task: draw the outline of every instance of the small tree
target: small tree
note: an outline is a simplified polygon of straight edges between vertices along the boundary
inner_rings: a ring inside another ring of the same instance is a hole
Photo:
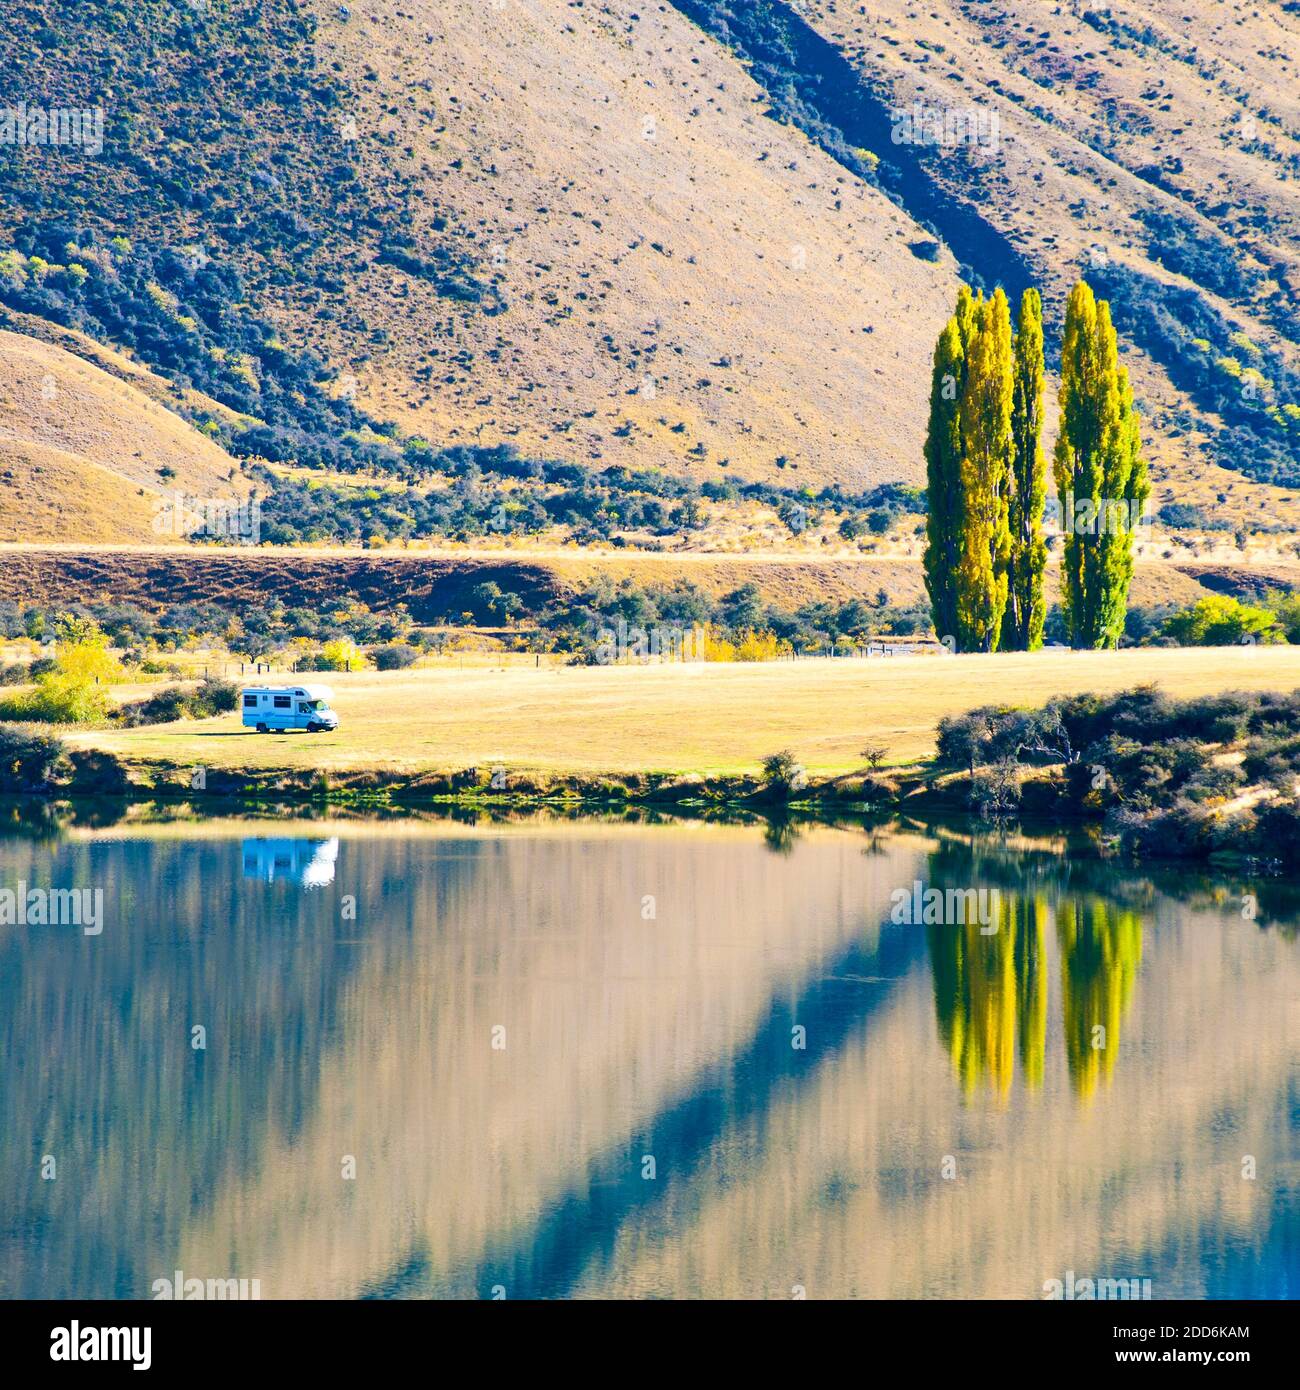
[[[57,643],[53,667],[40,674],[33,690],[11,697],[0,705],[0,719],[19,720],[47,723],[89,723],[103,718],[107,712],[106,685],[123,676],[122,667],[108,649],[108,639],[93,621],[66,614],[56,622]]]
[[[792,750],[786,749],[767,757],[763,763],[763,771],[771,788],[785,797],[807,785],[807,777],[802,765],[798,762]]]
[[[359,671],[365,669],[368,664],[366,656],[350,638],[339,638],[323,644],[321,655],[321,669],[340,671]]]
[[[878,770],[888,753],[887,747],[880,744],[869,744],[861,750],[861,754],[868,766],[873,772]]]
[[[1268,643],[1280,640],[1277,614],[1268,610],[1243,604],[1229,595],[1215,594],[1204,597],[1191,607],[1171,615],[1163,624],[1163,634],[1186,646],[1220,646],[1256,642]]]

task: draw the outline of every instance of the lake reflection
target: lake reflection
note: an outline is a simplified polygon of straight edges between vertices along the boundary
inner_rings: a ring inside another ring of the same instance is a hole
[[[106,926],[98,938],[58,926],[0,926],[5,1077],[0,1113],[0,1293],[8,1297],[145,1297],[161,1277],[258,1278],[264,1297],[795,1297],[1040,1297],[1046,1279],[1150,1278],[1154,1297],[1294,1297],[1300,1264],[1296,902],[1288,885],[1119,869],[1039,840],[892,827],[850,830],[543,822],[501,829],[444,823],[278,822],[75,829],[53,839],[0,838],[0,886],[103,886]],[[891,894],[925,886],[996,889],[996,929],[891,921]],[[1245,892],[1259,895],[1255,920],[1242,915]]]

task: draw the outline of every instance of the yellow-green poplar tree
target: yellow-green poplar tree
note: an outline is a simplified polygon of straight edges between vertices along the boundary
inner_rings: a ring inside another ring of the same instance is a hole
[[[999,649],[1035,651],[1042,646],[1045,611],[1043,580],[1047,553],[1042,526],[1046,489],[1046,461],[1042,446],[1044,361],[1041,297],[1036,289],[1028,288],[1022,294],[1013,352],[1012,459],[1009,504],[1010,557],[1008,567],[1008,592]]]
[[[969,287],[961,287],[955,312],[941,334],[934,352],[929,420],[925,449],[928,507],[924,573],[935,631],[940,638],[957,635],[957,589],[963,509],[961,465],[962,453],[960,410],[966,379],[966,345],[972,330],[975,302]]]
[[[1013,454],[1012,417],[1013,392],[1011,323],[1007,298],[1000,288],[989,298],[974,305],[974,330],[968,343],[966,381],[960,405],[962,521],[958,562],[956,635],[959,650],[986,652],[997,650],[1007,600],[1010,541],[1008,502]]]
[[[1074,287],[1068,303],[1061,355],[1060,429],[1054,457],[1054,473],[1065,531],[1062,565],[1062,605],[1071,645],[1088,649],[1115,647],[1122,633],[1133,567],[1132,536],[1150,489],[1141,449],[1140,424],[1126,370],[1118,366],[1116,337],[1107,302],[1096,300],[1090,287],[1082,281]]]

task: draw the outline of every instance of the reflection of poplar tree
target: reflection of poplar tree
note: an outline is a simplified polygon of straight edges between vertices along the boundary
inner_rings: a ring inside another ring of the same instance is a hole
[[[1017,1021],[1021,1064],[1026,1083],[1031,1089],[1040,1086],[1043,1078],[1047,1019],[1047,977],[1045,944],[1047,908],[1042,898],[1021,900],[1016,932]]]
[[[1064,1029],[1068,1066],[1073,1087],[1081,1097],[1092,1097],[1100,1080],[1110,1082],[1118,1052],[1120,1023],[1130,999],[1141,955],[1142,929],[1140,916],[1096,898],[1088,901],[1065,900],[1058,911],[1058,934],[1062,956],[1061,969]]]
[[[1015,1002],[1014,947],[1009,933],[1001,923],[997,935],[981,936],[978,922],[957,925],[933,925],[928,930],[934,973],[936,1008],[940,1032],[965,1093],[971,1094],[981,1080],[988,1080],[1004,1095],[1010,1088],[1014,1060]]]
[[[965,1093],[971,1094],[982,1080],[1005,1096],[1012,1083],[1017,1040],[1027,1084],[1038,1085],[1042,1079],[1047,999],[1044,949],[1045,905],[1004,890],[1000,892],[996,934],[982,935],[978,921],[961,925],[932,925],[927,928],[931,957],[938,1028]]]

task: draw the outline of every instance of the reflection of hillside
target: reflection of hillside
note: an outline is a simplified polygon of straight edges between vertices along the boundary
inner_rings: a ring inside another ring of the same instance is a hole
[[[1295,949],[1229,914],[1189,917],[1162,903],[1147,933],[1140,1004],[1125,1023],[1129,1061],[1088,1107],[1078,1105],[1064,1048],[1048,1050],[1040,1089],[1030,1104],[1006,1105],[996,1095],[955,1103],[949,1055],[917,1046],[934,1013],[929,982],[915,972],[874,1018],[798,1088],[778,1096],[756,1123],[718,1137],[720,1160],[668,1176],[658,1207],[624,1226],[606,1257],[594,1261],[575,1293],[594,1296],[789,1297],[801,1285],[810,1297],[1042,1297],[1042,1281],[1065,1273],[1151,1275],[1157,1297],[1223,1296],[1219,1269],[1246,1261],[1258,1296],[1282,1297],[1293,1274],[1300,1219],[1284,1200],[1296,1177],[1289,1107],[1300,1059],[1293,1018],[1300,977]],[[1241,1156],[1257,1157],[1259,1180],[1242,1180]],[[956,1179],[940,1176],[945,1154],[956,1159]]]
[[[17,1034],[67,1037],[64,1054],[29,1057],[22,1089],[6,1095],[8,1119],[38,1112],[37,1089],[56,1095],[64,1133],[80,1111],[102,1138],[81,1156],[103,1195],[101,1213],[79,1232],[90,1253],[49,1246],[23,1286],[102,1292],[107,1249],[148,1247],[139,1267],[117,1274],[117,1292],[139,1292],[158,1269],[250,1270],[275,1294],[343,1294],[394,1287],[393,1251],[404,1252],[422,1286],[471,1292],[456,1275],[534,1223],[555,1195],[582,1185],[592,1156],[628,1150],[642,1129],[745,1043],[772,1007],[874,927],[898,875],[914,873],[916,850],[865,858],[857,836],[816,831],[774,856],[754,833],[720,829],[599,831],[576,827],[554,834],[471,834],[343,843],[334,892],[307,894],[287,884],[230,883],[239,843],[77,847],[101,858],[138,922],[177,923],[111,937],[111,955],[85,958],[88,1011],[108,996],[133,997],[110,1065],[90,1019],[56,1020],[52,1001],[69,963],[45,941],[21,944],[29,986],[7,1024]],[[77,1083],[68,1055],[84,1051],[103,1084],[98,1104]],[[209,1053],[196,1063],[185,1044],[189,1021],[211,1019]],[[336,921],[335,894],[356,893],[357,922]],[[340,1180],[342,1155],[357,1156],[357,1181]],[[122,1175],[143,1169],[164,1179],[142,1188]],[[264,1044],[250,1036],[262,999],[266,1004]],[[178,1043],[158,1063],[159,1038],[175,1030]],[[491,1048],[495,1026],[506,1028],[506,1050]],[[646,895],[656,898],[653,919],[642,916]]]
[[[482,848],[491,865],[414,916],[406,950],[372,950],[349,995],[338,1048],[322,1059],[320,1101],[302,1132],[267,1148],[256,1176],[221,1195],[209,1218],[191,1230],[182,1259],[195,1268],[233,1250],[240,1268],[257,1269],[271,1293],[342,1294],[391,1286],[393,1250],[416,1253],[415,1287],[427,1292],[481,1293],[474,1279],[486,1248],[506,1248],[541,1219],[551,1203],[589,1181],[587,1165],[598,1155],[624,1153],[627,1171],[640,1171],[639,1134],[749,1038],[774,999],[796,991],[848,942],[873,931],[898,871],[885,859],[865,859],[854,836],[806,836],[785,856],[774,856],[751,834],[697,828],[684,835],[644,831],[614,836],[502,837]],[[357,1181],[339,1181],[343,1154],[357,1157]],[[505,1028],[505,1050],[492,1050],[493,1028]],[[654,895],[654,920],[641,916],[644,896]]]
[[[41,1241],[7,1245],[0,1260],[0,1287],[7,1296],[39,1297],[74,1290],[97,1295],[139,1293],[177,1243],[184,1225],[226,1177],[253,1167],[272,1132],[290,1135],[315,1108],[321,1056],[335,1034],[339,996],[363,955],[366,922],[348,924],[357,946],[341,939],[334,894],[282,882],[266,884],[241,877],[241,839],[72,839],[48,847],[0,839],[0,880],[104,887],[105,931],[93,939],[51,928],[6,929],[0,940],[0,1042],[6,1066],[0,1102],[0,1231],[41,1230]],[[418,879],[421,856],[400,843],[367,855],[383,883]],[[31,1154],[56,1156],[60,1175],[54,1183],[30,1183]],[[207,1051],[190,1049],[190,1028],[206,1028]],[[443,876],[472,872],[473,864],[457,860]]]
[[[260,1278],[266,1296],[383,1294],[585,1293],[786,1296],[796,1283],[817,1294],[1030,1296],[1068,1268],[1087,1273],[1166,1272],[1157,1294],[1200,1292],[1205,1245],[1256,1242],[1264,1286],[1277,1280],[1262,1215],[1288,1181],[1287,1093],[1298,1061],[1288,1022],[1300,979],[1293,948],[1229,910],[1191,913],[1140,881],[1055,859],[982,852],[977,875],[1003,884],[1002,931],[926,938],[921,927],[877,927],[897,886],[921,877],[977,882],[967,851],[882,832],[869,855],[858,835],[809,829],[774,854],[754,829],[577,825],[518,830],[341,828],[336,882],[324,892],[241,878],[240,826],[205,839],[83,838],[55,848],[60,875],[113,887],[105,936],[89,941],[27,931],[0,943],[0,1034],[9,1064],[0,1123],[0,1293],[139,1293],[169,1269]],[[0,840],[0,878],[38,879],[46,848]],[[1074,1047],[1102,1022],[1115,1049],[1123,1020],[1125,1064]],[[32,1182],[32,1152],[59,1154],[59,1182]],[[208,1053],[188,1050],[192,1023],[208,1027]],[[1257,1156],[1260,1181],[1240,1180],[1244,1152]],[[339,917],[341,894],[356,895],[356,920]],[[657,1178],[641,1179],[642,1155],[656,1155]],[[345,1154],[356,1157],[355,1181],[340,1177]],[[807,1029],[807,1050],[790,1047],[795,1026]],[[938,1176],[951,1153],[957,1179]]]

